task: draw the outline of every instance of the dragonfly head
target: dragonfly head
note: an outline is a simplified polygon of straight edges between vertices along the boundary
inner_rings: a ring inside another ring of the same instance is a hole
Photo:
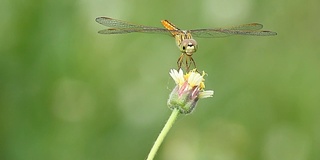
[[[193,53],[196,52],[197,48],[197,42],[193,39],[185,39],[181,42],[180,47],[180,51],[188,55],[188,56],[192,56]]]

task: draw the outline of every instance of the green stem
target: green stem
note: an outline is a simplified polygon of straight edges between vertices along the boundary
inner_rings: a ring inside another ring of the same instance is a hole
[[[167,134],[177,118],[179,114],[179,110],[178,109],[174,109],[169,118],[164,127],[160,133],[158,137],[150,151],[148,156],[147,160],[153,160],[153,159],[155,156],[160,146]]]

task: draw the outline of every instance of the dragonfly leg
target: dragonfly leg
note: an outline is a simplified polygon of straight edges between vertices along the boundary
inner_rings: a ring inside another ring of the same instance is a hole
[[[177,64],[178,66],[178,70],[182,68],[181,67],[183,62],[184,57],[184,53],[182,53],[178,59]]]
[[[192,66],[190,65],[193,65],[195,70],[198,72],[194,59],[190,56],[188,56],[189,62],[188,61],[188,66],[187,67],[189,72],[189,68]]]
[[[189,57],[190,56],[186,57],[185,64],[186,68],[186,72],[189,72],[190,67],[190,63],[189,65],[188,60],[190,61]]]
[[[192,62],[193,66],[194,64],[194,68],[198,68],[196,66],[196,64],[194,60],[191,56],[189,56],[190,58],[190,66]]]
[[[185,65],[186,72],[189,72],[192,66],[194,66],[194,67],[197,71],[196,66],[196,64],[194,60],[191,56],[187,55],[186,57],[185,53],[182,53],[179,58],[177,62],[178,68],[178,70],[181,69],[182,65]],[[184,59],[185,57],[185,61],[184,63]]]

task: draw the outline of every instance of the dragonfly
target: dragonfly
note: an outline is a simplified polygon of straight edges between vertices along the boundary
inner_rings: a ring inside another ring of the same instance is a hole
[[[254,23],[244,24],[235,26],[220,28],[210,28],[200,29],[182,30],[177,27],[172,23],[167,20],[161,20],[161,24],[165,27],[163,28],[141,25],[136,24],[120,20],[107,17],[98,17],[95,21],[109,28],[98,31],[98,33],[103,34],[117,34],[140,33],[149,33],[162,34],[172,36],[175,40],[177,46],[180,50],[181,54],[177,61],[178,70],[180,69],[184,64],[188,72],[192,64],[196,69],[196,64],[192,56],[196,52],[198,48],[197,41],[192,37],[205,38],[217,38],[230,36],[235,35],[258,36],[274,36],[278,33],[270,31],[262,30],[263,25],[258,23]]]

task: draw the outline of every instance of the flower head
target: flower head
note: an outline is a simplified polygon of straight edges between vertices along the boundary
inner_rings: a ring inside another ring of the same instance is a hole
[[[212,97],[214,92],[213,90],[204,91],[205,86],[204,83],[205,80],[204,77],[206,74],[204,71],[202,74],[198,73],[195,69],[184,75],[182,70],[181,69],[178,71],[174,69],[171,69],[169,73],[174,80],[176,84],[176,86],[173,90],[170,95],[167,103],[169,108],[173,109],[175,108],[179,109],[180,113],[187,114],[192,112],[196,105],[199,98],[205,98]]]

